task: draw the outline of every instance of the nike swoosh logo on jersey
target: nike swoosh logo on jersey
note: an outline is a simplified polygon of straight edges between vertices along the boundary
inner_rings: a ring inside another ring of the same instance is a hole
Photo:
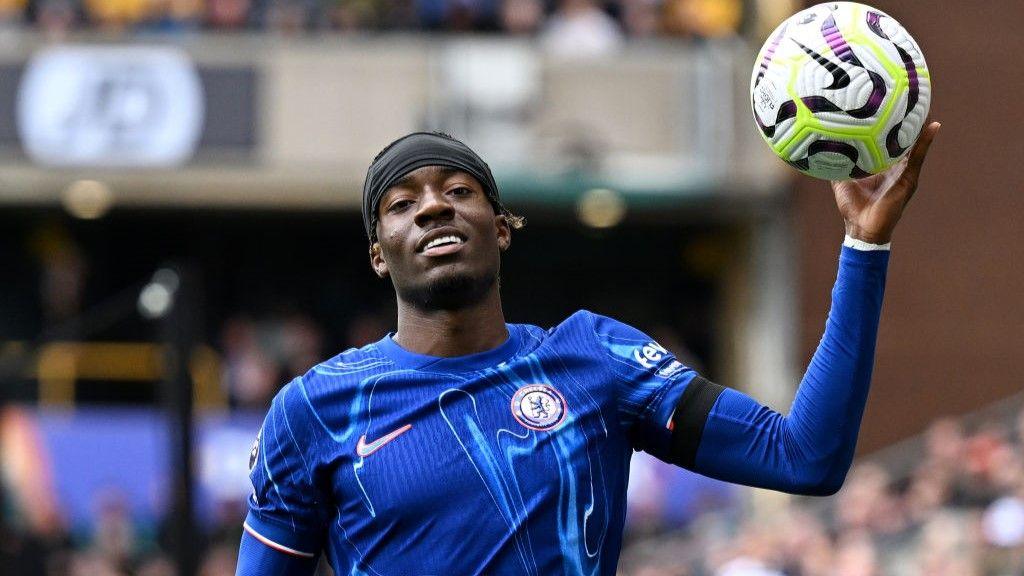
[[[357,454],[361,457],[366,457],[372,454],[388,443],[394,440],[399,436],[412,428],[412,424],[407,424],[367,444],[365,434],[359,438],[356,448]]]

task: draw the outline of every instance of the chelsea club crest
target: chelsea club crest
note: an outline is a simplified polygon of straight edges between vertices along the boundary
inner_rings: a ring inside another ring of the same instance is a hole
[[[249,464],[248,466],[250,473],[253,469],[258,459],[260,442],[262,434],[262,428],[261,428],[251,448],[249,459]]]
[[[525,427],[532,430],[543,431],[553,430],[564,421],[566,414],[566,405],[564,397],[553,387],[543,384],[531,384],[521,388],[512,396],[511,407],[513,415],[518,422]]]

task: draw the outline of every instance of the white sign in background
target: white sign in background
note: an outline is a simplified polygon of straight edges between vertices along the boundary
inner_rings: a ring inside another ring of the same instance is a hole
[[[19,90],[17,108],[18,131],[24,148],[33,161],[42,165],[62,167],[163,167],[179,165],[191,158],[202,133],[204,114],[203,88],[195,67],[186,54],[176,48],[123,46],[109,47],[62,46],[45,50],[34,56],[27,65]]]

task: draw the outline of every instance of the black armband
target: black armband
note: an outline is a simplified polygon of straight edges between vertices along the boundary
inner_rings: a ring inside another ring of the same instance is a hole
[[[697,452],[710,411],[725,388],[697,375],[689,382],[676,406],[672,419],[673,429],[670,442],[670,456],[673,463],[688,469],[694,469]]]

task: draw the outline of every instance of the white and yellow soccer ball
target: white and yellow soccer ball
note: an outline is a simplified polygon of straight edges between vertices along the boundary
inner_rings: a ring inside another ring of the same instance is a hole
[[[912,37],[898,22],[880,10],[855,2],[828,2],[800,11],[777,27],[759,52],[751,78],[751,99],[754,117],[762,137],[779,157],[808,176],[831,180],[858,178],[881,172],[896,163],[915,142],[930,110],[931,80],[922,52]]]

